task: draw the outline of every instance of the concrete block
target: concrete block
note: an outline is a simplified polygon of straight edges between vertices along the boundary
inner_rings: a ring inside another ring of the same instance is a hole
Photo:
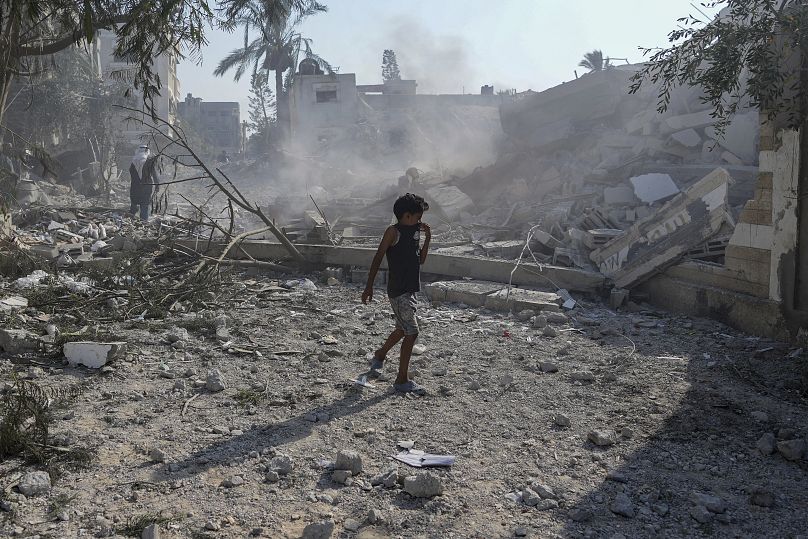
[[[711,117],[709,110],[666,118],[662,121],[663,130],[669,132],[675,132],[690,129],[696,129],[714,125],[715,119]]]
[[[0,350],[6,353],[13,354],[17,354],[37,351],[40,347],[40,340],[37,336],[30,332],[22,329],[0,329]]]
[[[458,188],[454,186],[437,186],[426,190],[426,197],[430,204],[435,204],[440,211],[450,220],[457,219],[463,212],[467,212],[474,207],[474,203],[472,199]]]
[[[722,160],[729,164],[734,165],[744,165],[743,160],[731,152],[727,151],[723,151],[720,156]]]
[[[482,247],[488,256],[492,256],[509,260],[514,260],[518,258],[524,247],[524,242],[520,240],[507,240],[505,241],[499,241],[489,242],[482,244]]]
[[[671,135],[672,140],[688,148],[696,148],[702,143],[702,137],[693,129],[685,129],[685,130],[676,132]]]
[[[746,163],[751,164],[757,162],[758,158],[758,142],[760,127],[759,115],[755,112],[748,113],[735,116],[725,130],[723,137],[719,136],[714,127],[709,127],[705,129],[705,134],[709,137],[717,141],[724,148],[741,159]]]
[[[432,301],[442,301],[458,303],[462,303],[474,307],[480,307],[485,306],[487,295],[503,290],[504,284],[482,281],[441,281],[426,285],[423,290]]]
[[[44,244],[38,244],[30,246],[30,250],[32,253],[47,259],[54,259],[58,258],[60,253],[58,247]]]
[[[668,174],[650,173],[630,178],[630,181],[634,188],[634,192],[641,201],[647,203],[651,203],[668,198],[680,192],[679,189]]]
[[[511,288],[510,295],[507,289],[502,289],[487,296],[486,299],[485,307],[492,310],[503,311],[515,311],[517,312],[525,310],[560,312],[561,297],[557,294],[517,288]]]
[[[69,342],[64,345],[63,350],[64,355],[71,365],[83,365],[90,368],[97,369],[102,367],[110,361],[123,357],[126,352],[127,346],[127,342],[111,342],[107,343],[87,342]]]
[[[634,194],[634,190],[630,187],[626,185],[620,185],[616,187],[608,187],[604,189],[604,202],[609,205],[633,205],[637,203],[637,199]]]
[[[668,202],[653,215],[636,223],[624,234],[591,253],[590,258],[596,263],[603,274],[613,279],[616,286],[623,288],[630,288],[677,261],[688,251],[716,234],[724,223],[733,221],[727,210],[727,199],[730,177],[724,169],[717,169]]]

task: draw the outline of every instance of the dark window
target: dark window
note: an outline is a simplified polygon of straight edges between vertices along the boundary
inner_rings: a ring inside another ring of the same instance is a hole
[[[337,90],[325,90],[323,91],[316,91],[316,103],[330,103],[337,102]]]

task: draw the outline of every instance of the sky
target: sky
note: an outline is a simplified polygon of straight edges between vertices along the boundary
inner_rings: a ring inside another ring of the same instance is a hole
[[[381,83],[381,57],[384,49],[395,49],[402,77],[417,79],[419,93],[478,93],[483,84],[493,84],[495,89],[542,90],[574,78],[578,63],[586,52],[599,48],[610,58],[626,58],[633,63],[644,59],[639,46],[651,48],[667,45],[667,34],[678,26],[677,19],[690,14],[699,15],[694,6],[700,0],[500,0],[496,2],[489,0],[322,0],[330,10],[305,20],[300,27],[301,34],[313,40],[313,49],[342,73],[357,73],[357,84]],[[208,101],[240,101],[243,120],[247,118],[249,76],[235,83],[230,75],[220,78],[211,74],[224,55],[243,44],[243,34],[212,31],[200,65],[187,60],[180,64],[178,73],[183,97],[189,92]]]

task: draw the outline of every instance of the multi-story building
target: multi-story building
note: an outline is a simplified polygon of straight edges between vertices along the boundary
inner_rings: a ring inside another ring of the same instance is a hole
[[[180,93],[180,84],[177,74],[177,66],[178,58],[176,54],[171,52],[166,52],[154,58],[153,69],[159,78],[161,85],[159,95],[155,96],[154,104],[156,113],[160,118],[165,120],[172,124],[176,121],[177,105]],[[114,72],[124,72],[134,67],[124,59],[115,56],[116,35],[112,31],[100,30],[97,39],[100,68],[103,77],[110,81]],[[140,141],[145,130],[136,122],[125,120],[132,115],[125,111],[121,111],[121,126],[123,134],[127,141],[133,144]]]
[[[178,103],[177,110],[180,119],[187,122],[212,146],[217,154],[224,151],[232,156],[243,152],[243,129],[240,117],[240,106],[238,102],[205,102],[200,98],[188,93],[184,101]]]

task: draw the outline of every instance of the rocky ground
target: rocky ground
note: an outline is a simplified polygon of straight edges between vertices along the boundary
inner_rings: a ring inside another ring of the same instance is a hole
[[[3,493],[0,535],[30,537],[302,537],[316,537],[403,538],[596,537],[807,537],[808,529],[807,401],[801,396],[800,351],[742,335],[716,322],[677,316],[639,307],[618,314],[595,302],[582,302],[565,320],[550,319],[555,332],[538,328],[516,316],[453,305],[421,305],[422,332],[413,373],[430,392],[423,398],[392,393],[394,357],[371,389],[350,382],[366,368],[366,357],[393,327],[386,300],[362,306],[357,288],[341,284],[312,291],[284,290],[267,277],[251,276],[233,290],[235,301],[209,313],[173,314],[165,320],[117,323],[104,331],[129,343],[127,356],[98,371],[29,356],[4,356],[1,375],[9,381],[12,369],[49,387],[86,383],[86,390],[72,404],[55,412],[54,445],[90,448],[95,458],[86,466],[57,470],[12,459],[0,464]],[[419,470],[391,460],[400,441],[413,440],[415,449],[458,457],[453,467]]]

